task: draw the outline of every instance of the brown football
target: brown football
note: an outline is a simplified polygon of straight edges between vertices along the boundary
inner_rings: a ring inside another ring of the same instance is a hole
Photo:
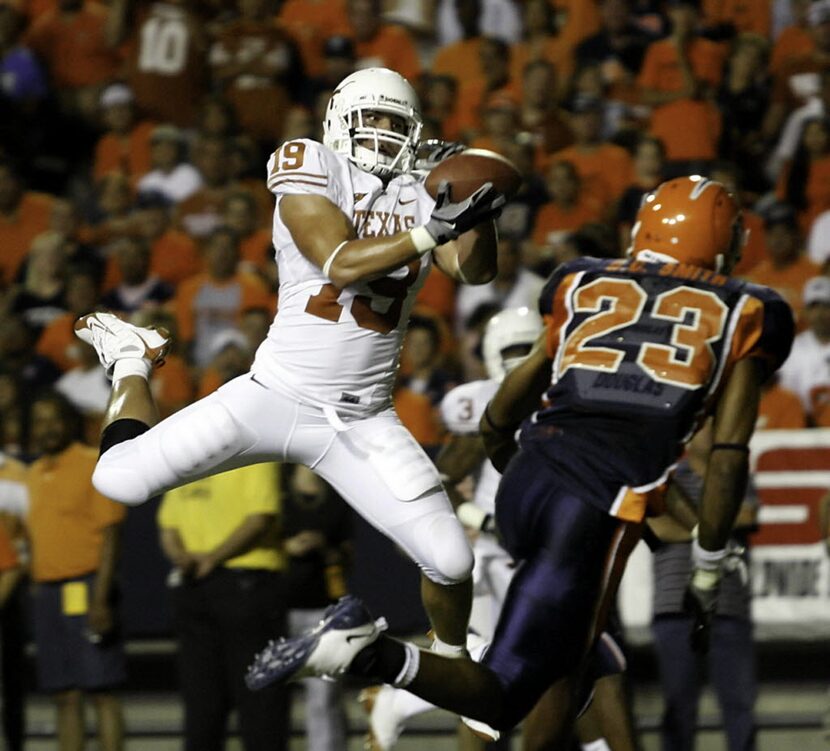
[[[432,197],[436,197],[440,183],[445,180],[451,184],[450,195],[453,201],[461,201],[468,197],[485,183],[492,182],[495,188],[509,199],[518,191],[522,181],[521,175],[513,163],[505,157],[495,152],[483,149],[467,149],[444,160],[429,172],[425,182],[425,188]]]

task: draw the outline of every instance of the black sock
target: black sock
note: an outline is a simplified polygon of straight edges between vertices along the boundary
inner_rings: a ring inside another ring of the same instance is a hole
[[[406,660],[406,650],[402,643],[385,635],[381,634],[377,640],[359,652],[355,657],[347,671],[349,674],[371,679],[372,681],[393,684],[395,680],[400,674]]]
[[[102,432],[100,443],[100,456],[114,446],[120,443],[138,436],[148,431],[150,427],[141,421],[129,418],[124,418],[116,420],[107,426]]]

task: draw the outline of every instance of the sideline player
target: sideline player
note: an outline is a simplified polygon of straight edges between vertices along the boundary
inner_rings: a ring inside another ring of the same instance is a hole
[[[714,440],[705,481],[688,598],[702,627],[714,609],[725,544],[741,501],[747,468],[747,446],[755,423],[761,383],[786,359],[793,337],[793,313],[776,292],[726,277],[736,262],[744,236],[741,213],[733,197],[720,184],[694,175],[665,182],[646,198],[637,215],[628,260],[579,259],[560,266],[548,282],[539,301],[547,326],[531,354],[505,378],[480,423],[490,458],[504,473],[496,501],[497,524],[506,548],[522,564],[511,584],[493,642],[480,664],[469,660],[449,661],[385,636],[357,598],[342,599],[316,629],[297,639],[269,644],[247,674],[250,687],[309,673],[336,675],[345,671],[400,686],[440,706],[506,731],[519,722],[548,688],[559,695],[558,734],[549,747],[562,748],[568,743],[583,676],[590,673],[593,650],[629,552],[638,538],[646,511],[661,509],[664,490],[685,443],[704,416],[714,414]]]
[[[305,464],[331,484],[355,509],[402,548],[422,569],[422,599],[433,626],[436,652],[463,655],[471,597],[472,553],[431,461],[399,421],[391,405],[391,393],[402,337],[413,301],[433,262],[455,279],[471,284],[487,283],[496,271],[496,238],[494,221],[505,199],[488,183],[463,202],[452,203],[446,184],[434,201],[412,171],[422,123],[417,96],[407,81],[389,69],[365,69],[344,78],[331,97],[324,122],[324,144],[305,139],[285,142],[268,162],[268,186],[276,197],[273,237],[280,282],[278,313],[249,373],[230,382],[212,394],[159,423],[146,380],[152,365],[161,361],[170,343],[164,332],[138,328],[102,312],[86,315],[75,324],[78,336],[93,345],[114,382],[93,483],[106,496],[130,505],[195,479],[251,463],[276,460]]]

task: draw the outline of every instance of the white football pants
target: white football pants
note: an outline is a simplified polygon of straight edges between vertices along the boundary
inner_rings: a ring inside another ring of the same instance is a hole
[[[402,548],[431,580],[441,584],[456,584],[469,578],[473,564],[472,552],[432,463],[392,409],[370,417],[344,422],[331,410],[310,406],[258,382],[250,373],[234,379],[209,396],[181,410],[140,435],[113,446],[100,457],[93,476],[93,484],[103,495],[129,505],[139,504],[160,493],[199,478],[254,463],[273,461],[305,464],[326,480],[358,513]]]

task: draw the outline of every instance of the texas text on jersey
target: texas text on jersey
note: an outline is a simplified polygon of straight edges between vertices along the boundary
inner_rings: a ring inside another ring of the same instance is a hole
[[[583,258],[561,266],[546,284],[540,299],[540,311],[547,320],[547,349],[553,361],[552,382],[542,407],[525,426],[520,440],[523,446],[532,440],[567,479],[594,491],[588,495],[598,506],[625,520],[640,521],[648,504],[659,509],[664,487],[685,441],[691,436],[703,414],[710,408],[738,359],[758,358],[770,374],[785,360],[794,334],[791,308],[773,291],[691,265]],[[556,435],[559,428],[567,428],[567,442]]]

